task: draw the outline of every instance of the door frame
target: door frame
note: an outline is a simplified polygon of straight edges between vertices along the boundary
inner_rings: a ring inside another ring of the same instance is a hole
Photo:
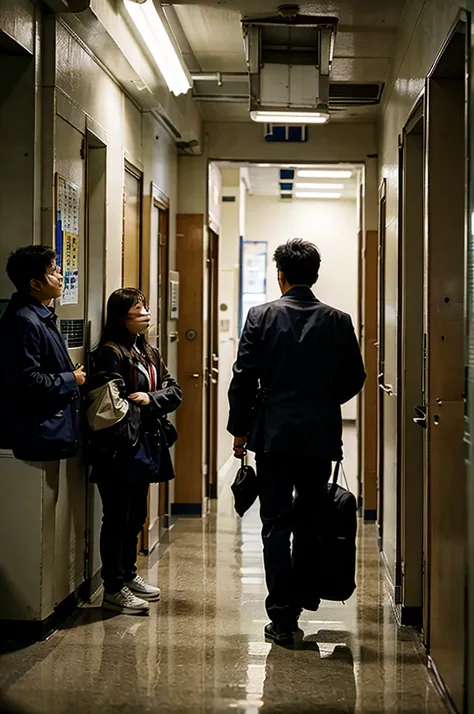
[[[407,269],[406,264],[408,251],[407,222],[408,191],[407,184],[408,144],[420,122],[423,122],[422,145],[420,167],[420,174],[422,179],[421,194],[425,195],[424,181],[425,145],[425,92],[423,89],[411,111],[399,138],[399,239],[398,364],[397,444],[397,544],[398,562],[397,577],[400,587],[400,605],[399,618],[402,624],[421,626],[423,614],[423,571],[424,545],[423,525],[424,509],[424,475],[421,474],[419,486],[420,512],[416,514],[412,510],[408,514],[408,505],[413,503],[413,482],[407,478],[406,465],[414,460],[407,453],[407,430],[414,427],[412,422],[416,415],[415,411],[409,411],[407,407],[407,358],[410,352],[406,345],[408,333],[407,308]],[[421,280],[421,328],[423,333],[424,307],[424,206],[421,207],[419,240]],[[420,601],[415,605],[412,590],[413,581],[416,576],[416,567],[419,567]],[[424,403],[423,390],[423,336],[420,347],[420,406]],[[418,528],[419,552],[411,552]],[[420,431],[421,451],[425,450],[422,435]],[[411,285],[415,282],[411,277]]]
[[[382,552],[383,544],[383,521],[384,511],[383,507],[384,491],[383,477],[384,473],[384,392],[385,328],[385,268],[386,246],[386,221],[387,185],[386,178],[383,178],[379,188],[378,197],[378,306],[378,326],[377,330],[378,336],[377,346],[378,350],[378,385],[377,408],[377,533],[379,548]]]
[[[209,227],[208,266],[208,333],[207,358],[208,368],[207,391],[206,460],[207,464],[206,487],[206,496],[213,499],[217,498],[218,492],[218,422],[219,394],[218,390],[219,382],[219,233]]]
[[[84,318],[85,322],[85,345],[86,371],[90,375],[91,354],[96,345],[91,345],[91,326],[89,318],[89,286],[91,257],[90,218],[90,203],[89,184],[90,172],[89,159],[90,151],[94,149],[105,151],[105,193],[102,254],[104,273],[102,285],[102,329],[105,323],[107,294],[106,289],[107,226],[107,191],[108,173],[107,156],[108,150],[107,135],[101,135],[87,122],[83,140],[84,170],[84,208],[85,272]],[[101,513],[100,498],[96,486],[91,484],[89,478],[91,470],[91,466],[85,466],[87,476],[85,486],[85,521],[86,525],[84,563],[84,584],[86,596],[90,600],[100,585],[100,569],[94,572],[93,555],[94,545],[98,542],[100,525],[96,516],[97,512]]]

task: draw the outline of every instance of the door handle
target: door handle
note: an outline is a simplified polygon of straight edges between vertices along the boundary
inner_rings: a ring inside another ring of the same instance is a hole
[[[393,386],[391,385],[379,384],[380,389],[390,396],[392,396],[394,395]]]
[[[198,379],[200,378],[200,374],[196,373],[194,373],[190,375],[192,379]]]
[[[414,408],[417,416],[413,418],[413,422],[418,426],[425,429],[427,428],[426,407],[422,406],[418,406]]]

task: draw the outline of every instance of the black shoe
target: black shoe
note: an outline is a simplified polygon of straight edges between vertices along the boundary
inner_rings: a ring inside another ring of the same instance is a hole
[[[274,642],[280,645],[290,645],[294,644],[294,634],[298,629],[297,623],[294,623],[295,627],[291,626],[285,626],[274,623],[269,623],[265,628],[265,635],[266,639]]]

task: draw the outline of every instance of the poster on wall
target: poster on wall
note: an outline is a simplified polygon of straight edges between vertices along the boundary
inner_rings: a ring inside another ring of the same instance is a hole
[[[61,305],[79,305],[79,235],[80,213],[80,188],[72,182],[57,174],[56,179],[56,219],[55,246],[58,264],[62,269],[64,284],[63,294],[61,300]]]

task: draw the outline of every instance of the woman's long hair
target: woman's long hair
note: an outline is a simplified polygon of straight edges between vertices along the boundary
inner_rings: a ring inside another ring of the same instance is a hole
[[[107,305],[107,314],[106,323],[100,341],[101,346],[107,343],[112,343],[116,344],[129,353],[134,344],[143,355],[151,360],[151,348],[147,341],[146,336],[142,334],[135,337],[126,329],[125,320],[130,310],[140,301],[147,307],[147,301],[143,292],[135,288],[121,288],[110,295]]]

